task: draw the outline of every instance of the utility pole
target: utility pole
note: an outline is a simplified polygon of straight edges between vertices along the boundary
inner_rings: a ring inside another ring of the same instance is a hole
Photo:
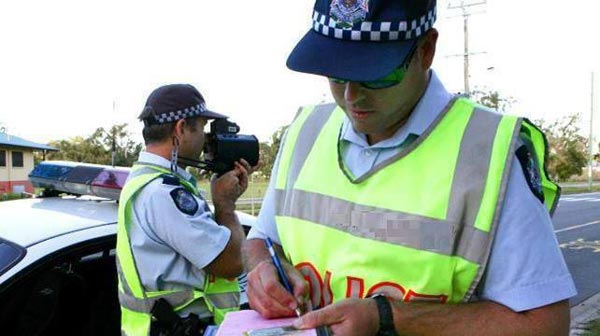
[[[112,146],[111,161],[112,167],[115,167],[116,146],[115,131],[115,127],[113,124],[111,131],[112,142]],[[113,115],[116,115],[116,102],[117,101],[113,100]]]
[[[593,130],[593,124],[595,105],[595,83],[594,72],[591,72],[591,97],[590,120],[590,124],[588,146],[588,188],[591,192],[592,189],[593,175],[592,165],[593,161],[593,149],[594,145]]]
[[[464,44],[464,51],[462,55],[452,55],[455,56],[463,56],[464,60],[464,95],[470,96],[471,91],[469,81],[469,56],[478,53],[469,53],[469,42],[468,19],[470,15],[482,13],[483,12],[471,12],[470,9],[481,8],[476,6],[485,5],[487,0],[471,1],[459,0],[461,1],[450,1],[448,5],[448,10],[459,9],[462,11],[463,22]]]

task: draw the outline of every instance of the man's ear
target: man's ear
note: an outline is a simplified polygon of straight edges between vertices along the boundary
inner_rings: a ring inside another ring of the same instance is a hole
[[[175,125],[173,131],[173,136],[180,138],[182,137],[185,131],[185,129],[186,123],[184,119],[180,119],[175,122]]]
[[[430,68],[433,62],[435,54],[437,41],[438,37],[438,31],[434,28],[430,28],[425,34],[420,42],[419,49],[420,54],[421,52],[421,66],[424,71]]]

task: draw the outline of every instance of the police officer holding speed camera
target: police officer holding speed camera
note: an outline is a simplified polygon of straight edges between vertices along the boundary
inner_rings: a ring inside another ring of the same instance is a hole
[[[184,170],[187,165],[180,162],[198,162],[205,140],[204,126],[211,120],[227,119],[222,115],[208,110],[203,97],[194,86],[183,84],[160,86],[151,93],[139,118],[144,124],[143,133],[146,149],[140,155],[121,194],[119,209],[117,253],[117,263],[119,279],[119,297],[122,315],[121,328],[125,335],[199,335],[208,323],[221,323],[225,312],[239,309],[239,287],[236,278],[243,270],[240,248],[245,236],[235,212],[235,202],[248,187],[248,177],[254,169],[244,158],[234,162],[232,169],[211,180],[211,189],[214,213],[210,210],[206,201],[198,191],[194,177]]]

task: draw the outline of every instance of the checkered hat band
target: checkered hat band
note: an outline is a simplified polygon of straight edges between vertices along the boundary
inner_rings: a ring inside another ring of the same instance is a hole
[[[313,13],[313,29],[320,34],[337,39],[359,41],[399,41],[413,39],[420,36],[432,27],[436,19],[436,8],[434,7],[425,15],[419,18],[410,21],[388,22],[376,22],[364,21],[356,23],[351,27],[343,28],[338,26],[337,21],[333,18],[315,11]]]
[[[175,111],[165,112],[155,115],[154,116],[156,123],[161,124],[166,123],[170,123],[174,122],[178,120],[202,115],[204,112],[208,111],[204,103],[202,103],[191,107],[180,110]]]

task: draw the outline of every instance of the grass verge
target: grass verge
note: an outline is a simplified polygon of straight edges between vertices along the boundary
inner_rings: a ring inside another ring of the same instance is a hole
[[[600,190],[600,186],[593,186],[591,190],[586,187],[565,187],[561,188],[561,191],[563,195],[570,194],[584,193],[595,192],[599,192]]]
[[[584,332],[581,336],[600,336],[600,319],[599,319],[588,322],[583,328]]]
[[[261,181],[257,182],[249,182],[248,187],[244,194],[240,195],[240,199],[251,198],[256,198],[261,199],[263,198],[269,183],[268,181]],[[207,181],[200,181],[198,184],[198,188],[202,190],[206,193],[206,197],[209,201],[211,199],[210,190],[210,183]]]

